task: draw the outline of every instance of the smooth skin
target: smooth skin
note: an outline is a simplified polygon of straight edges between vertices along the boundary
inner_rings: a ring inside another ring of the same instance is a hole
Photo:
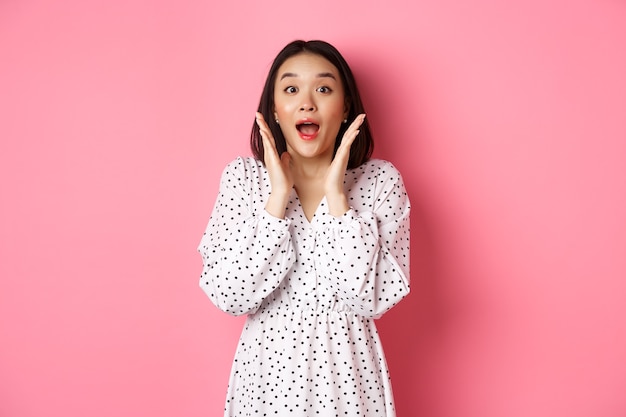
[[[264,162],[269,175],[272,191],[264,208],[273,216],[284,219],[291,188],[295,188],[306,218],[310,221],[321,201],[325,196],[331,215],[338,217],[350,210],[343,186],[344,177],[348,163],[350,148],[359,133],[359,129],[365,118],[365,113],[356,117],[344,134],[340,145],[334,157],[332,155],[337,134],[341,125],[349,110],[338,71],[335,66],[321,56],[308,53],[302,53],[287,59],[279,69],[275,87],[275,114],[287,143],[287,151],[279,157],[273,136],[261,113],[256,113],[256,121],[259,127],[265,151]],[[300,135],[297,126],[304,120],[312,121],[320,127],[314,138],[304,138]]]

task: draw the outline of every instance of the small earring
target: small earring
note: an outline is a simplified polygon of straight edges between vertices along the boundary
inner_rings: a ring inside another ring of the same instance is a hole
[[[347,123],[347,118],[343,120],[344,125],[346,123]]]
[[[276,124],[279,124],[279,121],[277,117],[275,120]]]

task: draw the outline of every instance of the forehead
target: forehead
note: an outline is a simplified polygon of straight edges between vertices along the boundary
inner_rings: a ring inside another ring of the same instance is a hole
[[[279,67],[277,74],[276,81],[280,81],[281,77],[286,73],[290,73],[299,77],[316,76],[323,73],[330,73],[335,75],[339,80],[339,70],[329,61],[320,55],[306,52],[302,52],[289,58]]]

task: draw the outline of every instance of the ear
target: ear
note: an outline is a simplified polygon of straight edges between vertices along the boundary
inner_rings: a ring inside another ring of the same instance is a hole
[[[351,106],[351,101],[350,97],[346,97],[344,101],[344,118],[345,120],[348,116]]]

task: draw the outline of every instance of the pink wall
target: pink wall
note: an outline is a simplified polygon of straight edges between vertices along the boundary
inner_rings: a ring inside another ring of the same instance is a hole
[[[219,312],[197,286],[201,260],[195,249],[207,222],[223,165],[237,155],[248,154],[247,138],[264,77],[274,54],[292,38],[323,38],[335,44],[347,56],[360,82],[377,142],[377,156],[392,160],[404,174],[413,203],[413,294],[379,322],[397,397],[398,416],[469,417],[616,417],[626,415],[626,3],[613,0],[413,1],[301,3],[272,1],[212,5],[207,1],[82,1],[4,0],[0,10],[0,417],[218,416],[221,412],[228,372],[242,322]]]

